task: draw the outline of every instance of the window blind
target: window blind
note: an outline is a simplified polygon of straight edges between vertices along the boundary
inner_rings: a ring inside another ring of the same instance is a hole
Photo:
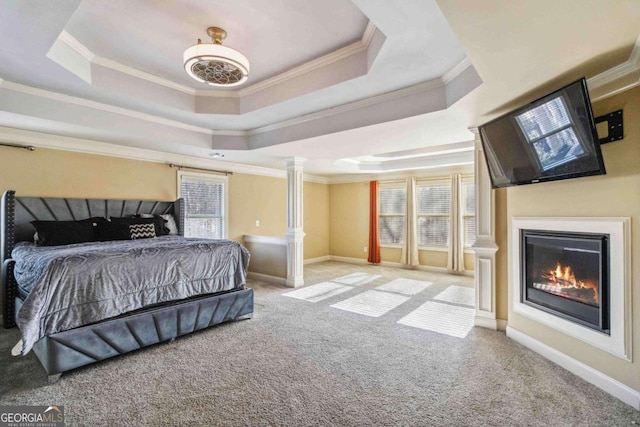
[[[472,183],[465,183],[462,185],[463,189],[463,208],[462,212],[463,216],[464,238],[464,247],[471,247],[475,242],[476,229],[475,218],[475,185]]]
[[[220,239],[224,238],[225,234],[224,226],[225,198],[225,183],[220,181],[183,176],[181,180],[181,196],[185,201],[185,237],[198,237]]]
[[[417,199],[418,241],[419,246],[430,246],[447,247],[449,243],[450,225],[450,220],[449,216],[451,199],[451,189],[449,185],[421,183],[417,184]]]
[[[404,233],[406,217],[406,189],[398,187],[384,187],[382,184],[379,190],[379,235],[381,244],[402,244],[404,241]]]

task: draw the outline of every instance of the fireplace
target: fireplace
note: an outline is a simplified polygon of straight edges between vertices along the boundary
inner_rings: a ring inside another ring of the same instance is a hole
[[[525,304],[588,327],[606,334],[610,334],[609,285],[609,236],[604,234],[546,231],[522,229],[521,234],[521,267],[522,281],[521,303]]]

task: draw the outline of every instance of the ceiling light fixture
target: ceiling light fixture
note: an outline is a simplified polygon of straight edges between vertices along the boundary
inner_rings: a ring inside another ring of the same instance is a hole
[[[249,63],[246,57],[239,52],[233,49],[222,45],[222,40],[226,39],[227,33],[222,28],[214,27],[208,27],[207,34],[212,38],[212,43],[202,43],[199,38],[197,44],[188,48],[184,53],[184,67],[186,72],[194,79],[217,87],[231,87],[241,85],[248,79],[249,69]]]

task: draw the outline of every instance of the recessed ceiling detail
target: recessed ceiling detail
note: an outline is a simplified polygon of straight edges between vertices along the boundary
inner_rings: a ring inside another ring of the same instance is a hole
[[[581,72],[584,61],[592,61],[585,74],[589,78],[626,60],[611,79],[590,79],[590,92],[598,85],[597,98],[607,95],[623,79],[627,88],[637,84],[638,54],[629,55],[640,29],[640,4],[635,0],[621,0],[619,9],[607,11],[620,24],[611,28],[597,27],[602,12],[595,1],[578,8],[556,8],[552,18],[539,6],[488,0],[480,6],[471,0],[460,1],[280,0],[259,3],[254,0],[177,0],[169,2],[150,0],[61,0],[57,1],[5,2],[0,15],[0,126],[24,132],[19,138],[32,138],[32,146],[76,138],[68,149],[83,147],[112,146],[115,154],[130,150],[146,150],[173,156],[193,156],[200,162],[211,161],[210,152],[225,154],[225,161],[272,168],[284,168],[284,157],[306,157],[305,171],[328,175],[394,168],[426,167],[459,162],[468,152],[454,148],[474,138],[468,127],[477,126],[487,113],[567,74]],[[183,52],[212,24],[229,32],[224,44],[245,54],[251,65],[250,76],[243,86],[212,90],[185,74]],[[537,30],[516,24],[524,9]],[[580,34],[579,50],[566,34]],[[431,156],[435,147],[448,144],[450,149]],[[0,136],[14,139],[17,133],[4,130]],[[551,7],[554,0],[539,0]],[[54,137],[40,138],[37,133]]]
[[[120,90],[128,79],[141,79],[147,85],[159,86],[153,90],[167,92],[165,99],[170,100],[187,95],[196,99],[194,110],[193,103],[187,104],[192,112],[199,114],[228,114],[239,115],[305,95],[367,74],[386,37],[369,22],[360,40],[340,49],[288,70],[281,74],[239,89],[236,87],[247,81],[249,69],[248,60],[240,53],[224,46],[208,43],[195,44],[184,52],[184,68],[196,80],[203,82],[209,69],[210,79],[233,80],[233,84],[210,84],[218,89],[237,88],[233,90],[217,90],[195,89],[97,55],[67,31],[62,31],[47,54],[49,58],[91,85],[111,90]],[[224,68],[217,65],[215,53],[207,52],[212,49],[220,50],[230,62],[231,66],[238,69],[237,79]],[[148,95],[146,86],[126,85],[131,87],[130,95]],[[209,53],[208,60],[200,60],[205,52]],[[198,67],[199,71],[193,71],[192,66]],[[196,78],[197,72],[204,75]]]

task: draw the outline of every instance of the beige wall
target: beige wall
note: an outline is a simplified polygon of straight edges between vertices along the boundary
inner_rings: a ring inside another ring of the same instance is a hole
[[[369,183],[361,183],[335,184],[330,185],[330,254],[336,256],[363,259],[367,260],[367,255],[364,251],[364,247],[368,245],[369,209]]]
[[[175,200],[177,196],[177,170],[165,164],[55,150],[41,149],[31,152],[21,149],[0,147],[0,191],[15,190],[19,196],[75,197],[88,198],[123,198],[155,200]],[[244,174],[233,174],[228,177],[229,193],[229,238],[242,242],[243,234],[257,234],[282,237],[286,231],[286,179]],[[255,226],[255,220],[260,220],[260,227]]]
[[[176,170],[164,164],[54,150],[41,149],[31,152],[23,149],[0,147],[0,193],[12,188],[20,196],[70,197],[87,198],[122,198],[156,200],[175,200],[177,191],[176,178]]]
[[[596,117],[623,108],[625,136],[623,140],[603,145],[602,149],[607,175],[509,188],[507,194],[507,218],[499,218],[498,231],[508,227],[512,217],[521,216],[608,216],[632,217],[632,260],[637,261],[640,242],[640,157],[640,87],[593,104]],[[509,325],[514,328],[596,369],[636,390],[640,390],[640,360],[637,356],[640,352],[640,329],[638,320],[640,316],[640,268],[640,262],[634,262],[632,275],[634,324],[633,339],[633,352],[636,356],[634,363],[626,362],[612,355],[513,312],[509,301]],[[503,271],[499,275],[499,298],[503,299],[505,280],[505,265],[499,265]],[[621,286],[613,282],[611,286]]]
[[[330,243],[330,255],[367,260],[368,253],[364,252],[364,246],[368,247],[369,225],[369,182],[359,182],[357,183],[335,184],[330,185],[330,226],[331,230]],[[419,250],[419,265],[443,268],[447,267],[447,252]],[[381,247],[381,261],[399,263],[401,259],[401,248]],[[472,271],[474,267],[474,254],[464,254],[465,269]]]
[[[330,198],[329,185],[310,182],[304,182],[304,230],[305,234],[304,243],[304,260],[325,257],[330,254]]]
[[[234,174],[229,176],[229,229],[228,238],[243,242],[243,235],[285,236],[287,228],[287,186],[286,179],[244,174]],[[260,221],[260,227],[256,226],[256,220]]]

